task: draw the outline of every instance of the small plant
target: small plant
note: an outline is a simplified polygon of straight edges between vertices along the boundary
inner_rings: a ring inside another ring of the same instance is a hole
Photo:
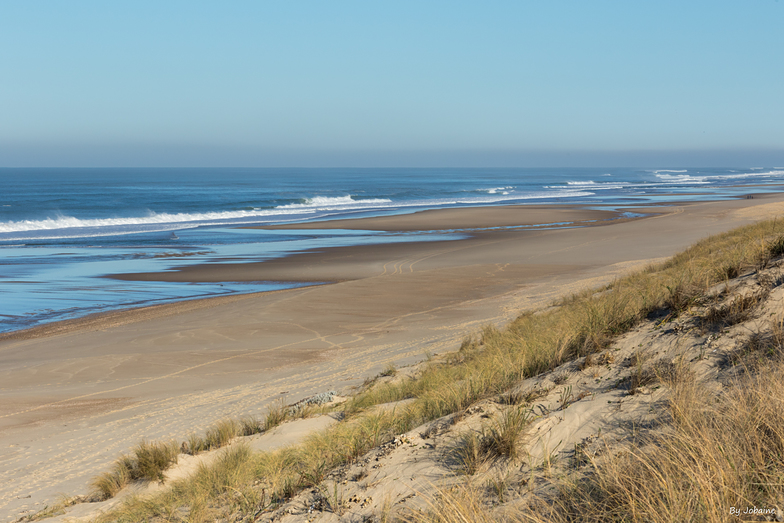
[[[328,471],[328,466],[326,460],[321,460],[317,462],[309,465],[305,470],[300,473],[300,485],[303,487],[312,487],[321,483],[324,479]]]
[[[591,460],[586,449],[586,443],[574,443],[574,451],[572,457],[572,465],[574,468],[578,468],[590,463]]]
[[[301,486],[297,478],[290,476],[286,476],[279,485],[273,496],[274,499],[281,503],[295,496],[300,490]]]
[[[726,264],[719,267],[719,275],[722,280],[730,280],[738,277],[740,273],[741,269],[740,264],[733,262],[731,262]]]
[[[163,473],[172,464],[177,462],[177,457],[179,453],[179,449],[177,444],[173,442],[163,443],[153,443],[142,441],[137,446],[134,451],[135,457],[135,462],[132,472],[132,479],[142,479],[163,481],[164,478]]]
[[[506,494],[509,487],[510,476],[510,472],[507,470],[505,474],[501,475],[493,476],[489,481],[490,486],[495,493],[500,503],[506,503]]]
[[[331,493],[325,485],[320,488],[324,500],[326,501],[328,509],[335,515],[342,516],[345,510],[345,501],[344,503],[342,492],[337,481],[333,481],[333,487]]]
[[[572,387],[573,386],[569,385],[562,390],[559,396],[559,401],[560,409],[563,410],[567,408],[572,401],[573,397],[572,392]]]
[[[515,391],[513,390],[499,396],[499,403],[512,406],[517,405],[524,402],[527,395],[520,391]]]
[[[486,437],[486,446],[489,455],[500,456],[513,460],[517,459],[519,455],[518,450],[518,443],[529,420],[529,411],[519,407],[506,410],[490,427],[489,431]]]
[[[543,452],[542,455],[543,457],[541,467],[548,477],[552,475],[552,470],[553,466],[557,463],[558,457],[558,453],[557,449],[560,443],[554,447],[552,451],[549,451],[546,443],[542,439],[542,448]]]
[[[240,434],[240,424],[234,420],[230,419],[226,419],[218,422],[205,433],[205,443],[208,449],[213,449],[220,448],[229,443],[232,439]]]
[[[533,403],[537,399],[547,395],[551,389],[547,388],[541,388],[536,386],[529,389],[522,393],[522,400],[517,404],[522,403],[528,404]]]
[[[187,441],[182,443],[182,447],[183,453],[191,455],[196,455],[203,451],[208,450],[208,446],[204,439],[200,437],[194,433],[189,433]]]
[[[316,406],[311,404],[305,403],[298,403],[287,409],[287,418],[292,419],[302,419],[306,418],[311,417],[317,408]]]
[[[622,366],[625,367],[639,367],[643,365],[649,358],[647,354],[643,351],[639,350],[623,361]]]
[[[762,240],[757,257],[757,270],[764,270],[772,260],[781,256],[784,255],[784,235],[780,235],[770,240]]]
[[[108,499],[114,496],[132,481],[141,479],[162,481],[164,477],[163,472],[178,460],[179,448],[176,442],[151,443],[143,440],[135,447],[133,455],[124,455],[117,459],[113,465],[111,471],[102,473],[91,482],[92,487],[97,495],[104,499]]]
[[[771,322],[771,333],[770,338],[771,348],[778,354],[782,354],[784,351],[784,317],[783,317]]]
[[[282,401],[277,401],[269,406],[267,414],[264,423],[264,431],[268,431],[276,427],[288,419],[291,411],[284,405]]]
[[[485,445],[483,435],[473,431],[462,434],[458,439],[458,443],[453,452],[454,457],[460,472],[468,476],[474,475],[483,467],[487,460]]]
[[[611,352],[603,352],[597,359],[597,364],[600,365],[608,365],[614,362],[615,360],[615,355]]]
[[[393,363],[390,363],[381,371],[380,376],[385,377],[391,377],[396,375],[398,371],[397,370],[397,369]]]
[[[124,460],[120,459],[113,466],[111,471],[102,473],[91,482],[91,486],[101,498],[106,499],[112,498],[124,488],[131,480],[131,471],[125,464]]]
[[[670,310],[672,316],[676,316],[684,311],[695,302],[696,298],[701,294],[701,288],[697,285],[692,283],[688,284],[683,281],[677,281],[670,285],[665,284],[664,287],[668,290],[663,302],[664,306]],[[726,270],[723,270],[717,279],[720,281],[726,279]],[[686,278],[683,274],[682,278]]]
[[[358,482],[365,478],[368,474],[367,470],[363,468],[356,473],[351,477],[351,481]]]
[[[638,393],[640,388],[655,382],[658,378],[657,374],[654,368],[650,366],[644,366],[640,361],[634,368],[631,375],[625,380],[629,396],[630,395],[634,395]]]
[[[753,311],[759,303],[767,297],[768,292],[766,291],[737,297],[727,304],[720,306],[714,306],[709,308],[702,318],[702,326],[704,330],[708,330],[717,331],[747,320],[751,315]]]
[[[243,436],[248,436],[260,433],[263,429],[262,428],[261,423],[257,418],[253,417],[248,417],[246,418],[242,418],[239,423],[240,425],[240,434]]]

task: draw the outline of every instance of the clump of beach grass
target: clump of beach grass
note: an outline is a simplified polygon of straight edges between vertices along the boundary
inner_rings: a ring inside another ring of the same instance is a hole
[[[240,426],[240,435],[245,436],[249,436],[263,432],[262,422],[261,422],[255,417],[243,417],[239,422]]]
[[[746,321],[750,317],[757,305],[766,299],[768,295],[767,291],[758,292],[741,296],[732,299],[727,305],[710,307],[703,319],[703,325],[708,330],[718,330],[724,328]]]
[[[281,400],[269,406],[264,422],[263,427],[264,431],[268,431],[276,427],[285,421],[290,418],[290,410]]]
[[[132,481],[139,480],[160,481],[164,479],[164,471],[177,461],[180,449],[175,441],[153,443],[142,440],[134,449],[132,454],[120,457],[113,465],[111,470],[100,475],[92,481],[92,488],[103,498],[109,498],[114,496],[123,488]]]
[[[143,441],[138,444],[134,450],[135,462],[132,471],[133,479],[159,480],[163,480],[163,473],[171,464],[176,463],[179,452],[178,446],[175,442],[161,443],[152,443]]]
[[[471,484],[461,484],[439,492],[436,499],[427,501],[427,510],[402,515],[399,521],[409,523],[494,523],[499,521],[496,514],[489,510],[485,500],[485,493]],[[504,521],[515,521],[515,519],[504,518]]]
[[[452,458],[456,465],[459,472],[468,476],[472,476],[482,469],[488,461],[484,439],[484,435],[474,431],[469,431],[460,435],[452,452]]]
[[[505,458],[513,461],[519,459],[519,444],[530,417],[530,411],[520,406],[506,409],[494,418],[492,422],[480,431],[471,430],[459,435],[453,448],[448,454],[460,473],[471,477],[487,465],[500,458]]]
[[[506,410],[492,422],[485,438],[487,453],[492,457],[502,457],[512,460],[516,460],[519,456],[519,443],[525,428],[529,422],[530,412],[526,409],[518,407]]]
[[[227,444],[234,438],[240,434],[241,429],[240,425],[236,420],[230,419],[226,419],[219,421],[206,431],[204,439],[208,449],[214,449],[223,447]]]
[[[190,433],[187,440],[182,443],[181,448],[182,452],[186,454],[192,455],[196,455],[204,451],[208,450],[208,446],[204,439],[195,433]]]
[[[396,375],[398,371],[396,367],[393,363],[389,363],[381,372],[379,375],[383,377],[391,377]]]

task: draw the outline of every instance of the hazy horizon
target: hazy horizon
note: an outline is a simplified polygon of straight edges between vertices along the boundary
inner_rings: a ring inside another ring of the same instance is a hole
[[[509,167],[675,165],[679,166],[784,165],[784,67],[784,4],[771,0],[754,3],[665,1],[651,4],[606,1],[578,4],[501,1],[488,6],[465,2],[400,2],[390,5],[360,2],[267,4],[244,1],[219,5],[197,2],[107,4],[95,1],[41,3],[6,3],[0,6],[0,67],[5,81],[0,82],[0,167],[128,166],[369,167]]]
[[[18,157],[18,162],[9,161],[0,168],[351,168],[528,168],[621,167],[654,168],[681,167],[688,168],[711,167],[767,167],[784,169],[784,150],[710,151],[430,151],[278,151],[265,153],[197,148],[159,146],[146,149],[88,147],[49,151],[39,148],[25,156],[25,148],[18,148],[16,154],[4,154],[0,146],[0,157],[10,160]]]

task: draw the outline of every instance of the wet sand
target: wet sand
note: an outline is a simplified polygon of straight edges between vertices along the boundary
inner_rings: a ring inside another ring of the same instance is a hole
[[[784,212],[784,194],[754,199],[647,208],[659,214],[640,219],[604,221],[582,228],[543,230],[514,229],[515,225],[603,219],[610,214],[570,207],[455,209],[400,216],[320,223],[318,227],[384,230],[503,229],[475,230],[458,240],[336,248],[260,263],[193,266],[178,272],[122,276],[142,280],[211,281],[272,280],[332,283],[284,291],[184,302],[98,316],[17,333],[0,341],[0,512],[5,522],[55,499],[58,493],[86,493],[89,480],[140,439],[185,438],[190,431],[202,432],[209,424],[227,416],[262,415],[268,402],[281,398],[290,401],[330,389],[347,391],[392,362],[400,366],[423,358],[425,353],[455,350],[464,336],[489,323],[503,324],[527,308],[541,307],[560,295],[600,284],[673,253],[708,235]]]

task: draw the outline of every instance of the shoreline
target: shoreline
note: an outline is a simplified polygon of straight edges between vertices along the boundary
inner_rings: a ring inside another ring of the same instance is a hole
[[[784,193],[761,198],[657,207],[659,214],[600,226],[543,230],[509,230],[481,233],[462,240],[348,247],[294,255],[272,272],[282,275],[298,272],[303,277],[347,276],[334,284],[195,300],[109,313],[70,324],[36,337],[0,338],[0,457],[8,472],[8,481],[0,491],[0,513],[54,500],[59,492],[84,493],[88,481],[139,440],[184,439],[189,432],[226,417],[262,414],[267,405],[279,399],[291,401],[326,390],[347,391],[391,363],[401,366],[421,360],[424,354],[455,350],[463,337],[489,324],[503,325],[523,311],[544,307],[560,296],[597,286],[671,255],[708,235],[784,212]],[[246,270],[258,274],[266,261]]]
[[[539,225],[542,220],[532,220],[530,214],[542,215],[542,211],[551,211],[553,206],[531,205],[510,205],[504,206],[469,207],[457,209],[434,209],[405,214],[363,218],[346,218],[296,224],[244,227],[239,228],[276,230],[291,229],[317,229],[372,230],[388,232],[440,231],[426,228],[447,222],[465,211],[474,217],[463,223],[468,230],[455,231],[454,234],[485,234],[498,231],[481,230],[487,228],[502,228]],[[136,322],[157,316],[165,316],[231,302],[248,297],[293,290],[293,288],[174,300],[168,303],[145,305],[93,313],[74,318],[49,322],[31,327],[0,333],[0,342],[53,336],[80,330],[93,330]],[[98,277],[121,280],[176,282],[189,283],[230,281],[260,281],[257,277],[241,268],[252,269],[263,264],[268,268],[287,265],[298,257],[312,255],[315,251],[302,251],[262,262],[243,262],[217,265],[208,263],[173,268],[171,272],[112,274]],[[578,218],[571,226],[586,227],[605,225],[628,219],[620,216],[620,212],[587,210],[582,206],[566,204],[555,206]],[[435,240],[430,242],[415,241],[328,248],[317,251],[319,257],[328,253],[346,253],[353,249],[358,251],[393,250],[407,243],[418,245],[458,240]],[[305,278],[290,268],[285,275],[277,275],[271,270],[271,282],[327,285],[350,279],[344,275],[331,280],[316,277]],[[527,223],[519,224],[508,216],[498,220],[496,210],[505,213],[522,210]],[[385,225],[364,226],[367,220]],[[412,228],[411,222],[421,224]],[[404,225],[397,225],[402,218]]]
[[[244,226],[239,229],[284,230],[332,229],[347,230],[364,230],[395,233],[424,231],[436,233],[446,230],[436,228],[458,223],[449,230],[453,234],[484,234],[541,225],[544,220],[532,220],[530,214],[541,216],[544,211],[552,216],[554,211],[575,220],[568,225],[557,228],[602,226],[659,215],[665,208],[675,206],[671,201],[641,206],[630,204],[624,207],[640,211],[645,216],[623,217],[624,212],[616,210],[596,210],[594,205],[580,204],[541,204],[497,205],[424,210],[408,213],[359,218],[344,218],[264,226]],[[52,336],[82,329],[92,330],[141,321],[157,313],[166,316],[200,308],[216,306],[246,297],[292,290],[280,289],[271,291],[255,291],[225,295],[178,299],[163,303],[120,308],[42,324],[0,333],[0,342]],[[175,267],[166,272],[126,273],[97,276],[124,281],[152,281],[186,283],[233,281],[253,282],[260,281],[251,271],[261,264],[270,269],[270,282],[326,285],[351,279],[344,274],[330,280],[317,277],[305,278],[293,270],[286,270],[284,274],[273,269],[277,266],[286,266],[289,259],[313,253],[305,250],[262,262],[243,262],[217,265],[206,263],[193,266]],[[365,246],[334,247],[319,251],[348,252],[359,247],[369,250],[380,247],[393,248],[407,242],[389,244],[384,243]],[[768,198],[778,193],[755,193],[744,198]],[[677,205],[688,205],[713,202],[687,201]],[[236,270],[240,266],[250,271]],[[457,240],[435,240],[439,242]]]
[[[334,247],[305,251],[261,262],[207,263],[177,267],[165,272],[126,273],[108,275],[104,277],[126,281],[188,282],[255,281],[311,283],[335,283],[387,274],[388,267],[359,267],[403,253],[413,256],[420,252],[437,250],[439,246],[447,244],[466,245],[478,241],[500,241],[520,233],[573,228],[602,227],[637,219],[624,217],[621,212],[589,209],[584,206],[566,205],[554,206],[506,206],[471,207],[456,209],[433,209],[408,214],[320,221],[297,224],[245,227],[249,229],[280,230],[365,230],[393,233],[417,232],[454,234],[456,238],[427,241],[395,242]]]

